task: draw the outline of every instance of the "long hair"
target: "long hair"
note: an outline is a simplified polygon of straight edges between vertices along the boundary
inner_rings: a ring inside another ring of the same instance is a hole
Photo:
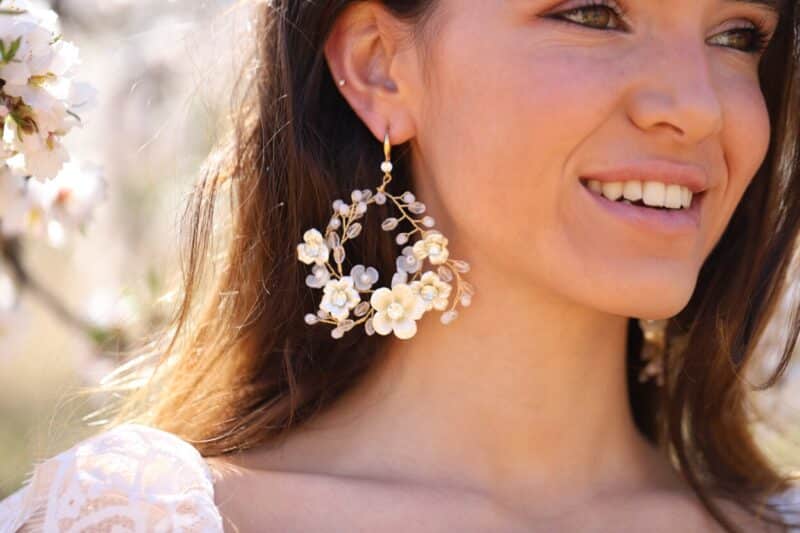
[[[304,229],[326,225],[332,202],[355,189],[372,188],[382,156],[379,144],[340,94],[326,65],[322,47],[338,14],[357,0],[275,1],[259,3],[253,61],[243,74],[232,102],[230,134],[209,157],[184,212],[185,242],[180,296],[169,324],[106,384],[108,390],[126,391],[107,426],[133,420],[170,431],[193,443],[204,456],[218,456],[269,443],[324,409],[353,387],[380,358],[387,338],[355,329],[341,339],[332,339],[326,328],[306,326],[303,314],[316,307],[314,293],[305,284],[306,269],[296,259],[296,246]],[[796,2],[786,1],[776,36],[760,62],[760,78],[771,121],[771,143],[767,157],[748,187],[721,239],[705,261],[689,305],[669,321],[666,384],[638,383],[642,335],[631,318],[627,356],[629,396],[638,430],[667,454],[711,514],[727,531],[740,531],[713,496],[722,496],[768,521],[786,525],[769,497],[790,488],[792,479],[771,464],[753,437],[745,373],[755,359],[756,345],[786,289],[800,223],[800,173],[798,169],[800,126],[798,10]],[[359,246],[346,251],[351,262],[375,265],[381,273],[393,272],[396,252],[390,233],[380,231],[381,205],[367,212]],[[398,17],[412,23],[414,39],[428,40],[432,0],[383,0],[383,4]],[[778,365],[760,389],[773,386],[785,371],[800,331],[797,309],[793,311]],[[394,185],[402,191],[412,186],[408,142],[394,148]]]

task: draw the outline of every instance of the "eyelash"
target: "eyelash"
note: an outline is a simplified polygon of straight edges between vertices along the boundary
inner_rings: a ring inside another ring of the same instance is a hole
[[[627,11],[614,0],[583,0],[582,5],[548,16],[556,21],[571,24],[577,24],[592,29],[604,29],[558,17],[568,14],[585,11],[591,8],[606,8],[624,23]],[[765,22],[759,19],[751,20],[753,27],[738,27],[730,29],[723,33],[732,33],[745,32],[750,33],[753,37],[754,43],[746,48],[733,48],[738,50],[756,55],[761,53],[767,48],[770,43],[771,37],[767,30],[767,26]]]

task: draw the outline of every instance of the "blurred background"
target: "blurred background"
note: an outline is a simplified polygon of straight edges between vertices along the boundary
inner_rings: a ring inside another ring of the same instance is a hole
[[[97,399],[73,397],[78,387],[95,385],[118,362],[114,353],[164,319],[164,303],[158,302],[179,272],[178,253],[180,215],[199,168],[215,141],[229,102],[229,89],[242,65],[250,20],[248,3],[221,0],[54,0],[48,4],[59,13],[63,35],[80,49],[80,60],[75,77],[92,84],[97,90],[96,107],[82,115],[83,127],[74,129],[63,140],[73,158],[100,166],[107,186],[104,200],[99,202],[84,231],[70,233],[63,244],[55,247],[48,239],[24,239],[19,245],[18,257],[31,281],[22,291],[14,313],[0,314],[0,457],[0,499],[20,486],[34,459],[60,452],[91,431],[80,418],[96,408]]]
[[[30,279],[13,314],[0,316],[0,469],[0,500],[20,486],[35,460],[63,451],[92,431],[81,419],[102,400],[74,396],[76,388],[95,384],[119,362],[113,353],[162,321],[169,298],[165,293],[179,271],[179,219],[203,159],[221,135],[231,85],[243,64],[251,20],[249,3],[220,0],[52,0],[49,5],[59,13],[64,37],[79,46],[82,61],[77,76],[97,87],[97,107],[84,117],[84,127],[76,129],[64,140],[73,157],[100,165],[107,184],[106,199],[99,203],[84,232],[71,235],[58,247],[41,238],[22,241],[17,256]],[[800,372],[796,361],[779,384],[766,392],[753,393],[755,430],[774,460],[789,468],[800,468],[797,449],[800,441]],[[759,383],[776,362],[781,335],[790,320],[786,311],[773,324],[762,341],[759,365],[753,369],[752,382]],[[798,295],[787,294],[782,308],[787,311]]]

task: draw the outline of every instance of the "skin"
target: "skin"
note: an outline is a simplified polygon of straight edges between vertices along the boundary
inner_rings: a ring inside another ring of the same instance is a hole
[[[683,532],[717,530],[663,456],[637,433],[629,407],[625,379],[625,339],[627,317],[667,318],[681,311],[693,292],[700,267],[723,232],[741,196],[767,153],[770,123],[756,73],[760,56],[743,51],[750,38],[733,39],[730,30],[763,19],[773,32],[778,16],[764,7],[720,0],[629,0],[624,21],[609,11],[605,29],[544,18],[580,6],[578,1],[506,0],[439,0],[427,42],[409,40],[408,27],[375,2],[358,3],[340,16],[324,50],[333,78],[348,80],[339,90],[375,137],[378,152],[388,126],[393,146],[410,140],[413,146],[414,190],[449,241],[450,257],[467,260],[473,268],[465,277],[477,288],[473,303],[448,327],[438,323],[439,312],[424,315],[412,340],[391,339],[384,362],[344,399],[273,447],[251,450],[238,457],[210,460],[217,473],[217,500],[225,516],[246,532],[274,523],[279,531],[500,531],[672,531],[679,515]],[[639,158],[658,158],[697,164],[706,171],[708,189],[698,231],[668,238],[625,225],[603,213],[580,188],[579,175]]]

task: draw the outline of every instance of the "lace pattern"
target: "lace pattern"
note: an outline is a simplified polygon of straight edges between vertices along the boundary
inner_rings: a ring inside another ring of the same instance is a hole
[[[26,532],[148,532],[219,533],[223,532],[222,519],[214,501],[213,476],[203,457],[191,444],[168,432],[135,423],[126,423],[81,441],[70,449],[37,464],[23,487],[0,503],[0,533]]]

